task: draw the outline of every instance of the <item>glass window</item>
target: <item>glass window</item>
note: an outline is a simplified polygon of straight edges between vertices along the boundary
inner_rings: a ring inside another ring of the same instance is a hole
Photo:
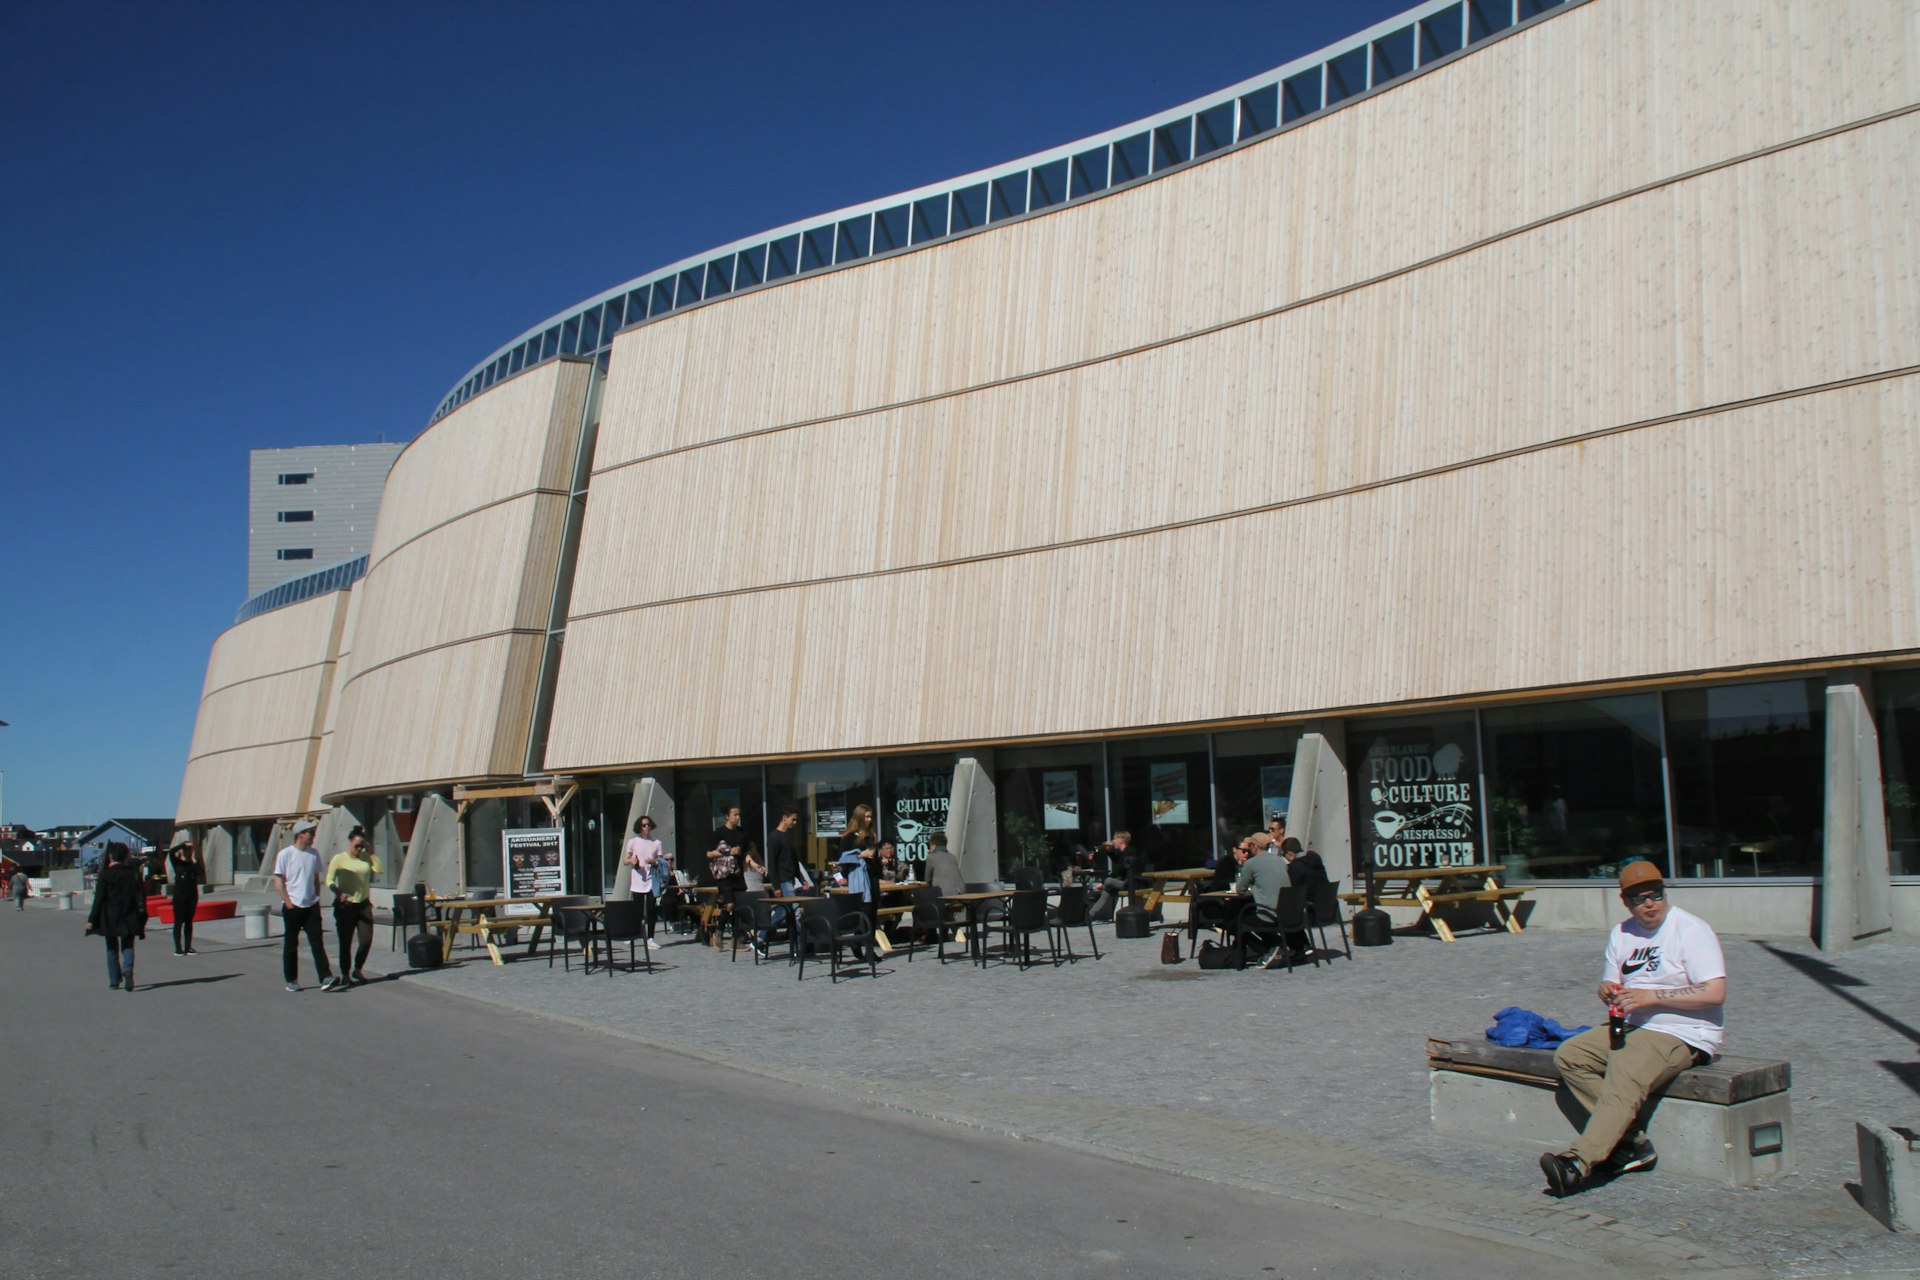
[[[1419,62],[1423,66],[1460,49],[1463,43],[1463,7],[1455,4],[1422,20],[1419,25],[1420,37]]]
[[[792,276],[798,270],[799,251],[799,235],[791,235],[770,242],[768,246],[768,259],[765,280],[772,281]]]
[[[1215,856],[1208,742],[1204,734],[1116,741],[1109,745],[1108,768],[1113,829],[1130,831],[1133,849],[1143,855],[1147,869],[1173,870],[1197,867]]]
[[[576,316],[568,319],[562,323],[560,348],[562,354],[573,355],[579,352],[580,319]]]
[[[948,231],[948,196],[944,194],[914,202],[912,221],[912,237],[915,244],[945,236]]]
[[[800,855],[817,878],[838,855],[839,840],[849,825],[852,812],[858,806],[876,807],[873,761],[869,758],[840,758],[769,765],[767,772],[768,802],[767,823],[770,828],[788,803],[799,809],[799,822],[793,834]]]
[[[1818,680],[1791,680],[1678,691],[1666,694],[1667,737],[1676,845],[1675,874],[1681,877],[1812,875],[1820,874],[1824,789],[1824,689]]]
[[[1920,876],[1920,670],[1875,673],[1874,681],[1877,725],[1880,742],[1887,829],[1893,875]]]
[[[313,479],[315,472],[307,471],[308,472],[285,473],[278,474],[277,483],[281,485],[306,485]]]
[[[597,307],[583,313],[579,318],[579,335],[577,351],[581,354],[590,353],[598,346],[600,312]]]
[[[1290,122],[1319,110],[1322,105],[1322,68],[1316,67],[1288,79],[1282,83],[1282,122]]]
[[[707,265],[704,297],[710,298],[722,296],[732,291],[733,285],[732,273],[734,264],[733,254],[711,261]]]
[[[1231,144],[1234,140],[1235,104],[1230,101],[1200,113],[1194,118],[1192,155],[1196,157],[1205,155]]]
[[[648,315],[650,302],[648,286],[643,285],[627,294],[626,314],[626,325],[637,324]]]
[[[276,550],[276,559],[282,561],[311,561],[314,557],[314,552],[312,548],[284,548]]]
[[[997,221],[1019,216],[1026,212],[1027,186],[1027,172],[1023,171],[993,180],[990,185],[990,220]]]
[[[604,306],[601,329],[601,344],[609,342],[614,334],[618,332],[624,322],[625,294],[608,301]]]
[[[1239,137],[1242,140],[1272,130],[1278,122],[1278,114],[1280,87],[1276,84],[1243,96],[1240,100]]]
[[[672,309],[674,302],[675,280],[671,277],[652,282],[650,315],[658,316]]]
[[[1061,202],[1067,197],[1068,161],[1062,158],[1036,167],[1031,172],[1032,177],[1029,199],[1030,210],[1038,210]]]
[[[980,183],[958,190],[952,194],[950,231],[957,232],[984,225],[986,218],[988,184]]]
[[[894,842],[904,871],[915,879],[923,879],[930,836],[946,831],[956,756],[949,754],[885,757],[879,761],[880,785],[880,820],[882,836]]]
[[[729,808],[738,807],[741,811],[741,836],[730,839],[729,844],[761,848],[764,840],[761,771],[756,767],[732,767],[702,770],[676,769],[673,785],[675,809],[675,866],[702,883],[712,883],[706,853],[715,846],[715,834],[724,824]]]
[[[835,261],[843,263],[868,257],[871,240],[871,215],[863,215],[856,218],[845,220],[839,224]]]
[[[1326,79],[1325,102],[1329,106],[1364,91],[1367,87],[1368,49],[1363,47],[1339,56],[1325,64]]]
[[[1072,158],[1070,167],[1071,181],[1070,197],[1075,198],[1097,191],[1104,190],[1109,184],[1109,148],[1102,147],[1091,151],[1080,153]]]
[[[1373,41],[1373,66],[1372,83],[1376,86],[1412,70],[1414,66],[1415,27],[1409,26]]]
[[[1658,696],[1647,694],[1491,709],[1481,715],[1486,762],[1488,840],[1492,861],[1504,863],[1511,879],[1612,877],[1626,861],[1644,858],[1665,869],[1668,864]]]
[[[1561,4],[1565,0],[1519,0],[1519,17],[1523,20],[1537,16]]]
[[[873,232],[873,252],[877,254],[906,247],[909,243],[910,206],[902,205],[882,210],[875,214]]]
[[[313,510],[288,510],[277,512],[277,521],[285,523],[301,523],[312,522],[314,518]]]
[[[995,752],[995,769],[1000,875],[1004,880],[1016,866],[1035,866],[1055,880],[1077,854],[1083,854],[1106,840],[1104,751],[1099,743],[1004,749]]]
[[[558,354],[561,334],[561,327],[556,325],[550,328],[541,336],[541,360],[551,359]]]
[[[831,265],[832,261],[835,228],[831,226],[813,228],[802,233],[801,244],[800,269],[804,271],[816,270]]]
[[[760,245],[736,254],[734,274],[734,288],[743,289],[761,283],[764,276],[764,266],[766,254],[766,246]]]
[[[517,346],[509,353],[508,374],[517,374],[523,367],[525,350],[524,346]]]
[[[1477,737],[1471,715],[1430,720],[1349,722],[1347,753],[1352,784],[1356,875],[1369,868],[1382,873],[1408,868],[1477,865],[1480,860],[1480,806]]]
[[[1274,816],[1287,816],[1299,732],[1290,728],[1249,730],[1217,734],[1214,739],[1214,777],[1216,808],[1214,836],[1215,853],[1231,847],[1241,838],[1263,830]]]
[[[1149,172],[1150,135],[1142,133],[1113,144],[1111,151],[1111,181],[1114,185],[1144,176]]]
[[[1467,0],[1468,22],[1468,41],[1477,41],[1511,26],[1513,21],[1512,0]]]
[[[699,301],[703,296],[705,266],[696,266],[680,272],[674,303],[675,307],[684,307]]]

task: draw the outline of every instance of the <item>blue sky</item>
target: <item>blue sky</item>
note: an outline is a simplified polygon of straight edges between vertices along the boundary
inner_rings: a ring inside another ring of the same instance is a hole
[[[5,819],[37,826],[173,813],[210,645],[245,597],[246,459],[249,448],[412,438],[449,387],[497,347],[555,311],[680,257],[798,218],[932,182],[1117,126],[1284,63],[1402,10],[1402,0],[1270,0],[1266,3],[974,3],[948,6],[586,3],[14,0],[0,8],[0,714]]]

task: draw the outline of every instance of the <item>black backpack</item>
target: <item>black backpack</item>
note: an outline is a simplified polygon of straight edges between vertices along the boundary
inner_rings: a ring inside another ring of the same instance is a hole
[[[1198,952],[1198,967],[1203,970],[1216,969],[1244,969],[1245,965],[1244,951],[1240,947],[1224,945],[1214,940],[1207,940],[1202,943]]]

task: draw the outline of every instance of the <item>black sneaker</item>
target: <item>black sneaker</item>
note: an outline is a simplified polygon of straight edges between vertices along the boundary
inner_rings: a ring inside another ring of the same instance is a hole
[[[1573,1155],[1548,1153],[1539,1157],[1539,1164],[1546,1177],[1549,1190],[1557,1197],[1566,1197],[1581,1189],[1588,1177],[1589,1170],[1579,1158]]]
[[[1643,1137],[1624,1139],[1606,1159],[1595,1166],[1594,1173],[1599,1176],[1616,1177],[1627,1173],[1652,1169],[1657,1161],[1657,1153],[1649,1138]]]

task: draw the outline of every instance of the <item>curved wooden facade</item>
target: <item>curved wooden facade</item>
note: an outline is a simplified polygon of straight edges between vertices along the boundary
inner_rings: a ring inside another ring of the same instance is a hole
[[[530,368],[449,412],[406,449],[389,478],[367,576],[352,592],[252,619],[216,644],[180,806],[182,822],[292,812],[326,799],[567,773],[1296,721],[1348,711],[1676,681],[1714,672],[1823,668],[1920,652],[1920,9],[1909,0],[1704,5],[1588,0],[1347,106],[1146,182],[917,249],[711,301],[625,330],[605,358]],[[592,447],[584,521],[571,541],[569,515],[581,443]],[[556,600],[566,627],[562,658],[542,666]],[[326,613],[333,647],[305,649]]]

